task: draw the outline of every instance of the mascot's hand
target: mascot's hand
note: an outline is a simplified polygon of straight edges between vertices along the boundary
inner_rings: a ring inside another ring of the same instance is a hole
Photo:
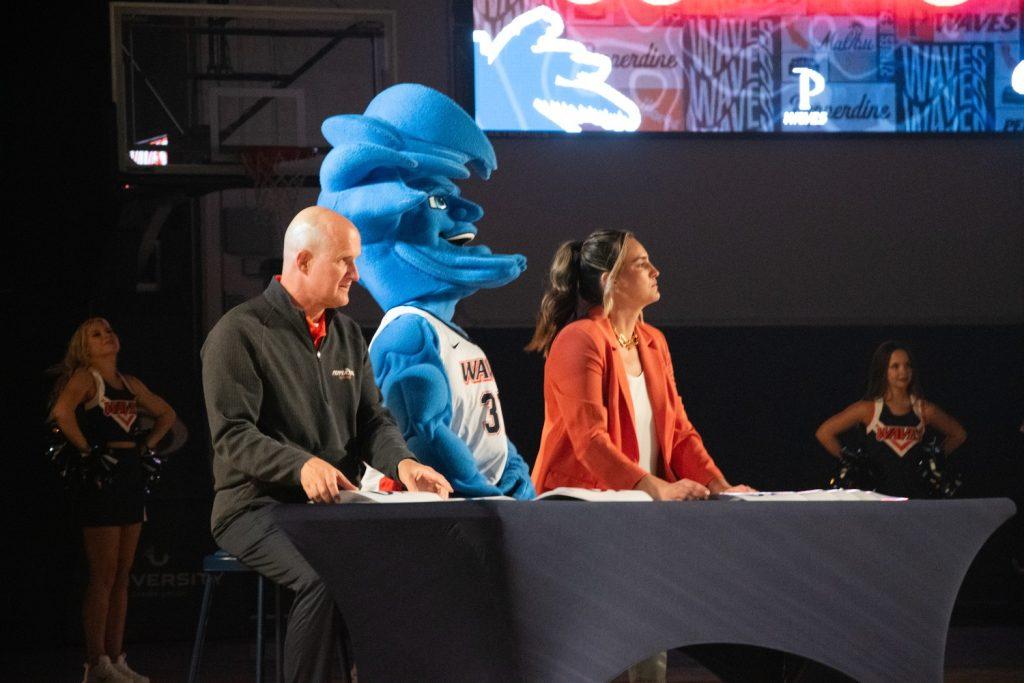
[[[410,491],[423,491],[435,493],[446,500],[453,491],[452,487],[444,477],[431,467],[422,464],[410,458],[399,461],[398,470],[399,481]]]
[[[519,500],[531,500],[537,496],[529,474],[529,468],[513,444],[509,439],[508,444],[508,457],[505,469],[497,485],[504,495],[510,496]]]

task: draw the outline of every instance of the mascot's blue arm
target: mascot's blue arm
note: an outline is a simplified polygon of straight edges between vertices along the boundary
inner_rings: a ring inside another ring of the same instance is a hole
[[[521,500],[531,500],[537,496],[529,474],[529,468],[512,442],[508,439],[508,456],[505,469],[497,484],[503,495],[509,496]]]
[[[472,497],[507,495],[522,499],[535,497],[526,465],[510,441],[508,462],[497,486],[491,485],[477,470],[476,463],[466,444],[450,428],[452,405],[450,390],[439,352],[437,335],[429,323],[415,315],[404,315],[395,319],[374,340],[371,350],[371,359],[377,384],[381,389],[385,404],[395,417],[409,447],[421,462],[435,468],[449,480],[457,495]]]

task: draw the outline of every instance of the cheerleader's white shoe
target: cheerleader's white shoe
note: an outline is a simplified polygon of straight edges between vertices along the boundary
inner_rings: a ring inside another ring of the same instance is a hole
[[[140,674],[132,669],[127,665],[125,653],[121,653],[113,666],[124,679],[133,683],[150,683],[150,679]]]
[[[83,683],[132,683],[133,679],[124,675],[117,669],[108,656],[102,654],[95,665],[85,664],[85,671],[83,679]]]

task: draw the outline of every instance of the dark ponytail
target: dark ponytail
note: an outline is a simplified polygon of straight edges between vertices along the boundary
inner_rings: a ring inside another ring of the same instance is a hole
[[[540,352],[546,356],[557,333],[566,325],[578,317],[581,303],[588,308],[594,306],[609,305],[608,294],[610,290],[601,283],[601,275],[609,273],[609,283],[613,281],[619,267],[625,241],[632,233],[615,230],[601,230],[591,234],[584,241],[564,242],[557,250],[551,266],[549,287],[543,296],[534,334],[525,350]]]
[[[555,336],[560,329],[577,317],[578,313],[580,262],[580,252],[583,242],[578,240],[561,244],[555,254],[549,273],[549,285],[542,299],[534,335],[526,347],[526,351],[537,351],[546,355]]]

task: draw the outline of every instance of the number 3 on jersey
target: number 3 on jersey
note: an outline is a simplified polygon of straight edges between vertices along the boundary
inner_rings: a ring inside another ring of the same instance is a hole
[[[481,402],[485,408],[485,416],[483,422],[483,426],[487,433],[492,434],[497,434],[501,429],[500,419],[497,410],[497,403],[496,399],[492,393],[486,392],[481,397]]]

